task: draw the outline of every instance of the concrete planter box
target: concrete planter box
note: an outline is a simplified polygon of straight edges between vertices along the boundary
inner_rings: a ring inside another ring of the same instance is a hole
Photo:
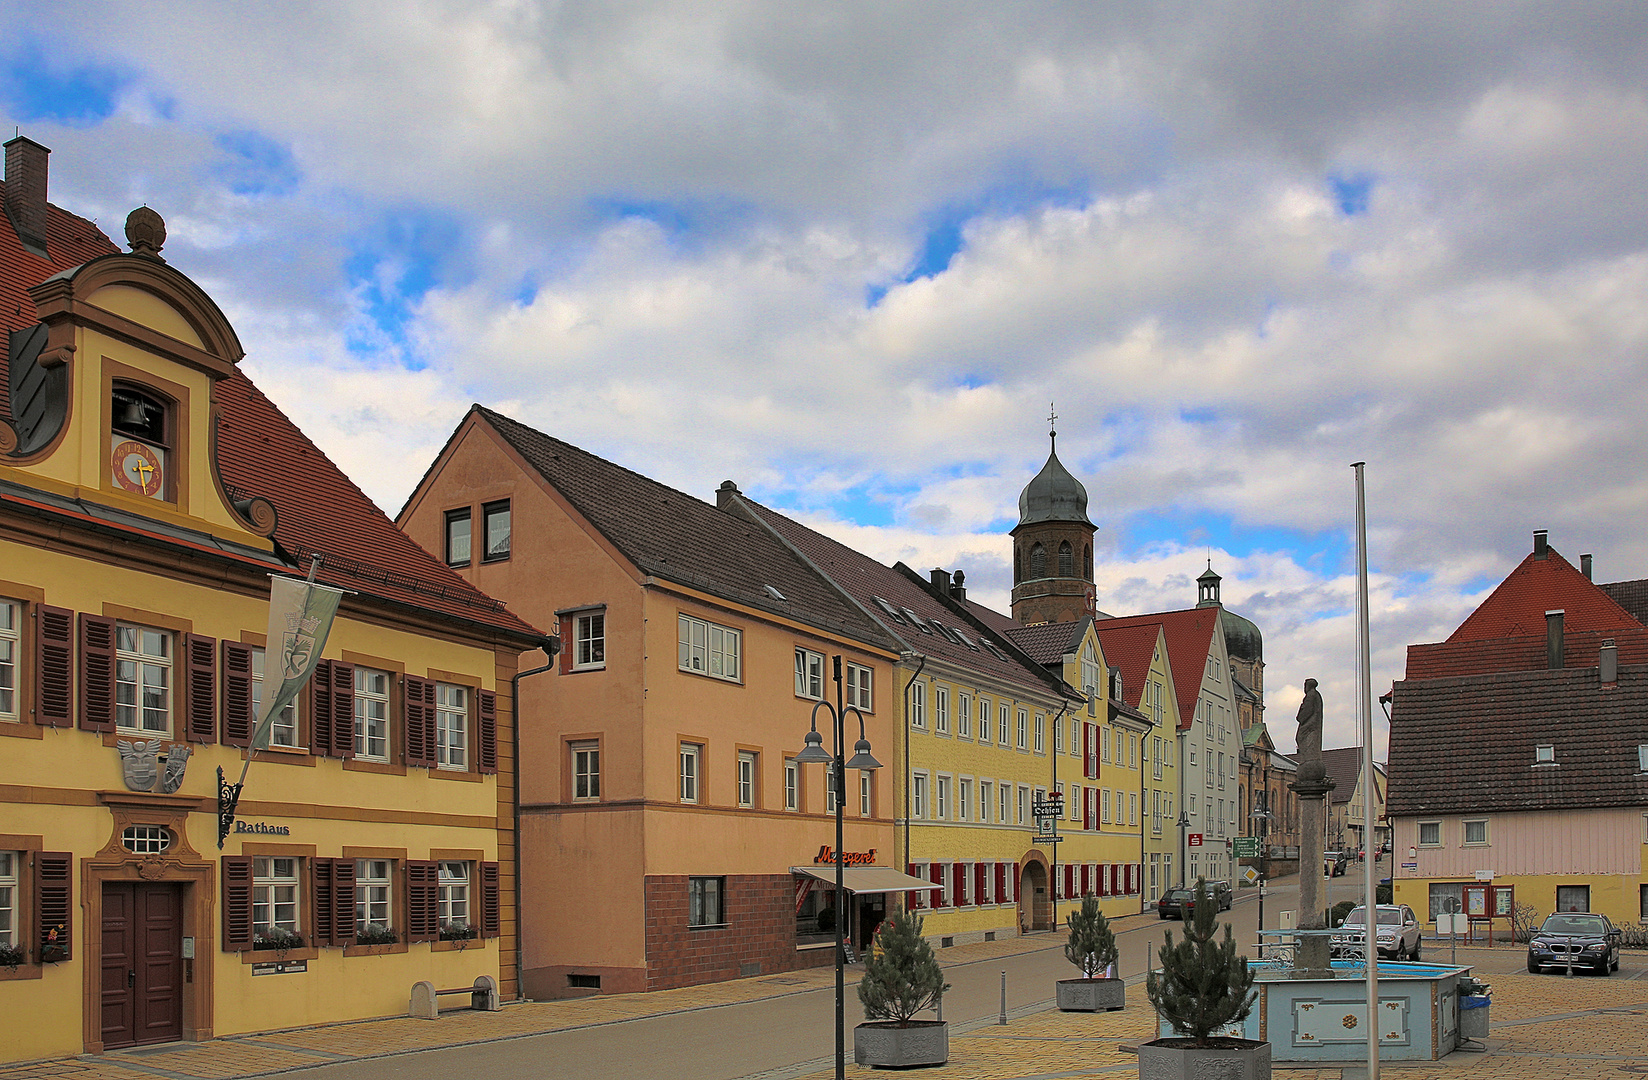
[[[1062,980],[1056,983],[1056,996],[1057,1006],[1060,1011],[1085,1011],[1090,1012],[1119,1010],[1125,1008],[1125,984],[1122,979],[1114,978]]]
[[[911,1021],[907,1027],[900,1027],[893,1021],[878,1021],[857,1025],[854,1029],[854,1062],[859,1065],[888,1068],[900,1068],[945,1064],[948,1058],[948,1023],[940,1021]]]
[[[1271,1080],[1271,1048],[1269,1043],[1227,1038],[1218,1041],[1233,1045],[1198,1048],[1191,1039],[1171,1038],[1142,1043],[1138,1048],[1140,1080]]]

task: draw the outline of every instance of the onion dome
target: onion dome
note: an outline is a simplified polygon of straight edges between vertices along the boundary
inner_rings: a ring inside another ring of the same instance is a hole
[[[1019,526],[1045,522],[1077,522],[1092,525],[1087,516],[1087,494],[1084,487],[1062,464],[1057,457],[1055,445],[1041,470],[1021,492],[1019,503],[1020,513]],[[1050,441],[1056,441],[1056,432],[1050,432]]]
[[[1255,623],[1223,607],[1220,613],[1221,629],[1225,637],[1228,653],[1232,658],[1252,662],[1262,662],[1262,635]]]

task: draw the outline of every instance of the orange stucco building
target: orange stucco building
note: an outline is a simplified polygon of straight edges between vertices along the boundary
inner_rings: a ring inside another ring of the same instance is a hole
[[[397,518],[399,526],[428,550],[530,623],[560,627],[564,647],[555,672],[523,679],[519,816],[522,846],[524,992],[534,998],[656,989],[830,963],[836,905],[832,890],[802,871],[836,842],[823,767],[795,765],[817,700],[835,701],[831,661],[840,656],[846,699],[863,710],[871,744],[888,763],[902,722],[897,643],[788,549],[751,523],[476,405],[463,420]],[[887,871],[883,884],[897,887],[893,855],[894,776],[885,770],[847,774],[845,850]],[[864,888],[845,904],[852,938],[862,945],[889,904],[889,894]],[[492,551],[487,539],[501,530],[514,536],[506,551]],[[819,711],[826,750],[832,746],[825,712]]]

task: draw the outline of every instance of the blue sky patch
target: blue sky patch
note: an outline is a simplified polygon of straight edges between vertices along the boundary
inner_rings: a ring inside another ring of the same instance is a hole
[[[1299,565],[1327,572],[1355,554],[1348,535],[1330,530],[1315,533],[1275,526],[1251,526],[1234,522],[1229,515],[1209,512],[1186,512],[1164,507],[1132,515],[1121,527],[1122,551],[1134,552],[1159,544],[1174,544],[1193,551],[1199,546],[1214,549],[1214,570],[1228,577],[1233,568],[1219,566],[1219,550],[1243,555],[1255,551],[1286,551]]]
[[[363,311],[375,333],[358,330],[348,334],[348,348],[359,354],[372,355],[381,351],[380,335],[401,349],[403,363],[411,370],[421,369],[423,362],[410,351],[406,330],[414,309],[428,291],[437,286],[459,286],[469,279],[464,225],[454,216],[421,209],[405,209],[386,213],[365,233],[356,237],[343,268],[352,291],[362,299]]]
[[[1373,178],[1370,174],[1360,173],[1349,176],[1328,176],[1328,183],[1340,211],[1347,216],[1357,216],[1368,213],[1370,191],[1373,184]]]
[[[131,75],[114,67],[84,64],[64,69],[56,69],[47,64],[43,50],[38,42],[30,42],[0,62],[0,95],[15,118],[20,121],[49,121],[75,127],[91,127],[113,114],[119,92],[134,80]]]
[[[302,176],[294,156],[288,147],[256,132],[246,131],[221,134],[214,140],[223,157],[212,166],[213,174],[224,182],[234,194],[245,196],[274,196],[287,195],[295,191]]]

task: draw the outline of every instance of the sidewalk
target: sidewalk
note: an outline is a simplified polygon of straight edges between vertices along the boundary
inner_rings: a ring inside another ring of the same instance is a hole
[[[268,1075],[336,1063],[484,1043],[701,1010],[821,990],[833,986],[833,967],[772,975],[684,989],[553,1002],[508,1004],[500,1013],[450,1012],[435,1021],[391,1018],[154,1047],[0,1068],[0,1080],[155,1080],[207,1080]],[[1562,1080],[1629,1075],[1648,1063],[1648,978],[1574,978],[1501,971],[1507,950],[1459,949],[1460,963],[1479,965],[1479,973],[1493,985],[1493,1024],[1486,1054],[1458,1051],[1437,1063],[1391,1063],[1384,1066],[1407,1080]],[[986,1020],[952,1025],[950,1064],[922,1074],[947,1080],[1050,1080],[1057,1077],[1136,1076],[1137,1059],[1121,1047],[1152,1037],[1154,1021],[1140,975],[1128,979],[1128,1009],[1107,1015],[1061,1014],[1047,1000],[1021,1009],[1003,1027]],[[948,967],[1059,947],[1063,936],[1049,933],[941,950],[940,959]],[[1279,1062],[1275,1068],[1288,1080],[1356,1080],[1362,1068],[1295,1069]],[[813,1062],[765,1074],[772,1079],[831,1076],[830,1062]],[[864,1079],[888,1075],[848,1064],[849,1075]],[[1130,917],[1117,921],[1122,930],[1139,924]]]

